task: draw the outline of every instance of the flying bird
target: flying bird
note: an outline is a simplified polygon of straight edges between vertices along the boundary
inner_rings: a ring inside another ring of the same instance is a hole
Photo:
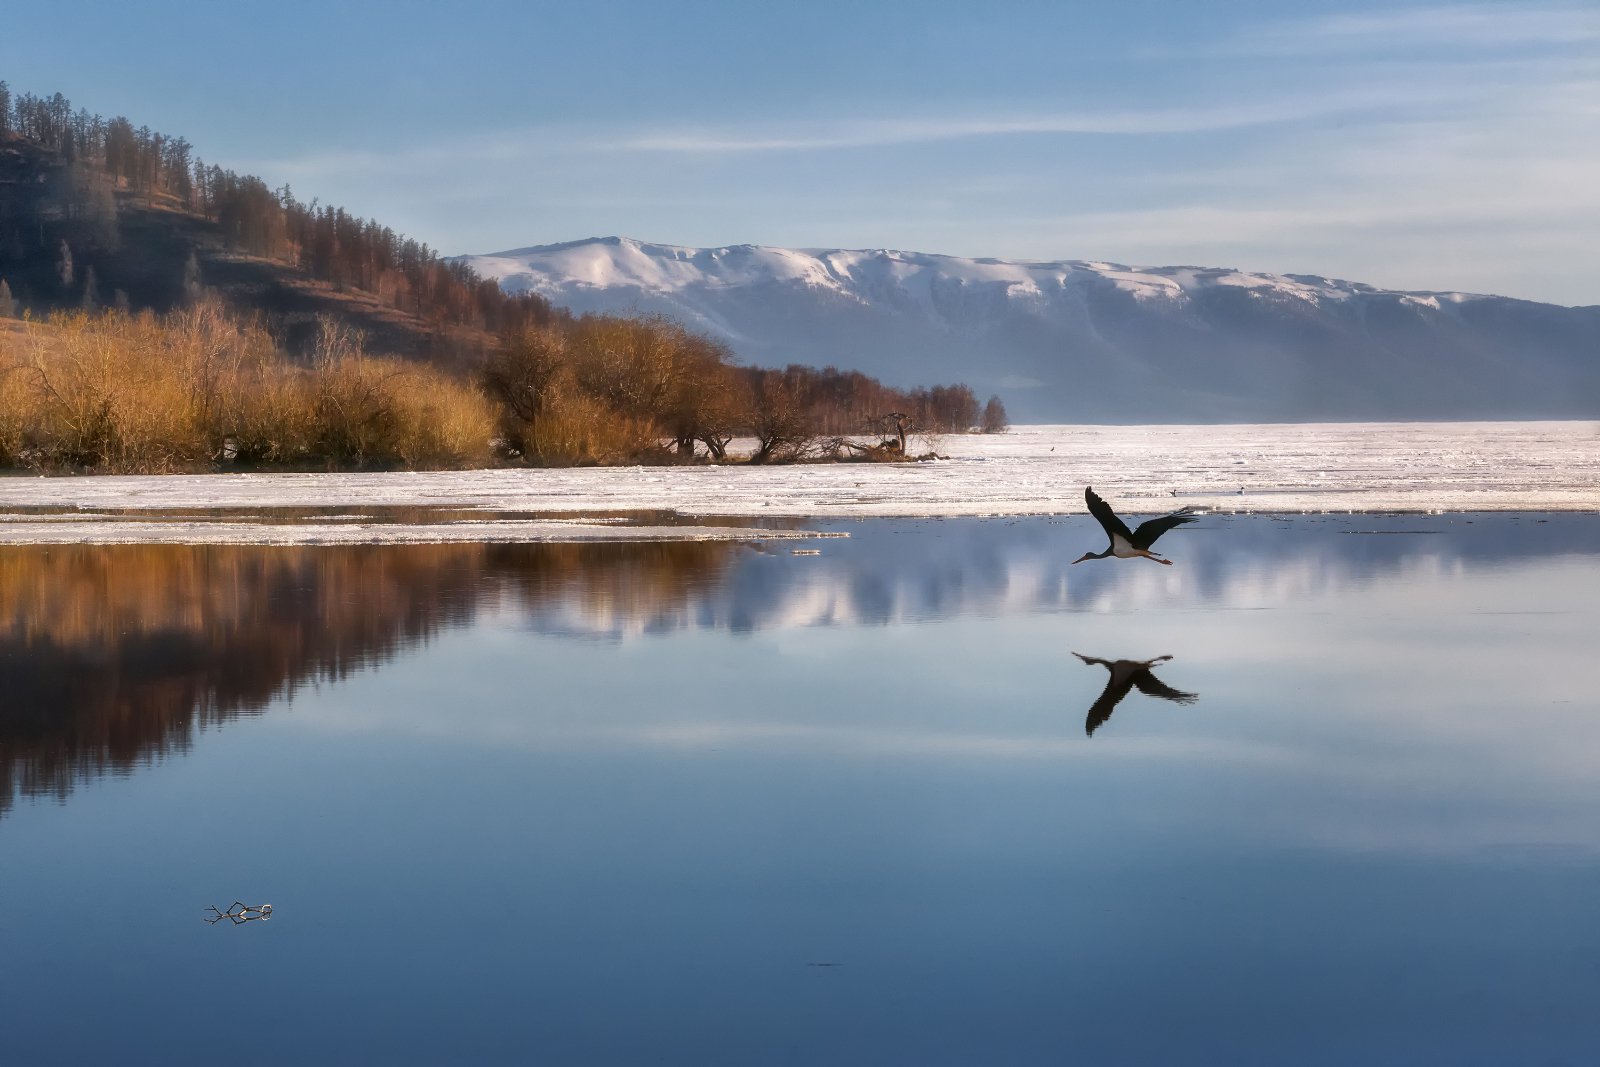
[[[1194,703],[1198,698],[1198,694],[1177,690],[1162,682],[1153,675],[1151,668],[1172,658],[1169,654],[1145,661],[1123,660],[1111,661],[1087,656],[1074,652],[1073,654],[1087,665],[1099,665],[1108,669],[1109,677],[1105,688],[1088,711],[1085,724],[1087,736],[1092,736],[1096,729],[1110,718],[1115,708],[1127,695],[1132,688],[1138,688],[1141,693],[1186,705]]]
[[[1104,529],[1110,541],[1108,548],[1101,553],[1086,553],[1072,563],[1109,558],[1148,558],[1169,566],[1173,562],[1152,552],[1150,547],[1162,534],[1174,528],[1197,520],[1190,506],[1164,516],[1145,521],[1132,531],[1090,487],[1085,488],[1085,499],[1089,510]]]

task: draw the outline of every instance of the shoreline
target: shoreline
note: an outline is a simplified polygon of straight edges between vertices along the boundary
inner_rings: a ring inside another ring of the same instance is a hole
[[[889,464],[808,464],[784,466],[604,467],[369,473],[154,475],[0,479],[0,543],[173,539],[178,527],[162,513],[188,512],[194,543],[213,543],[217,526],[239,525],[216,512],[251,512],[259,518],[284,509],[416,508],[455,512],[460,521],[433,523],[355,527],[347,516],[318,543],[351,543],[362,530],[369,542],[423,538],[516,540],[647,539],[642,527],[606,525],[600,516],[649,513],[694,519],[699,525],[662,525],[650,539],[728,537],[762,539],[776,532],[718,526],[718,520],[986,517],[1084,514],[1083,487],[1092,484],[1123,516],[1150,515],[1188,506],[1218,514],[1600,512],[1600,422],[1289,424],[1251,426],[1021,427],[1000,435],[949,435],[938,442],[946,460]],[[284,528],[267,522],[251,536],[263,539]]]

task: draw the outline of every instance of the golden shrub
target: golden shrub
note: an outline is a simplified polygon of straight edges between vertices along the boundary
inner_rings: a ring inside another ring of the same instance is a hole
[[[131,473],[153,473],[202,468],[220,460],[279,465],[458,466],[488,462],[495,423],[494,406],[475,388],[431,367],[364,355],[359,336],[326,324],[314,365],[307,368],[284,359],[260,325],[232,317],[215,305],[204,304],[165,316],[68,313],[6,333],[0,355],[0,463]]]
[[[661,451],[661,435],[657,427],[648,420],[619,415],[600,400],[578,393],[558,396],[526,434],[532,462],[553,466],[621,463],[652,457]]]

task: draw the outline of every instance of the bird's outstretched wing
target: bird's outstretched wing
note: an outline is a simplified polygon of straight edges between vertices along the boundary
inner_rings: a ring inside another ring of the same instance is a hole
[[[1109,537],[1114,539],[1119,534],[1130,542],[1134,542],[1134,536],[1127,526],[1099,496],[1089,487],[1085,488],[1085,500],[1089,511],[1103,527]]]
[[[1198,521],[1198,517],[1192,513],[1192,509],[1187,507],[1176,512],[1141,523],[1128,539],[1136,547],[1147,549],[1165,532],[1187,523]]]
[[[1087,712],[1085,726],[1087,735],[1092,737],[1093,733],[1110,718],[1115,708],[1126,695],[1129,687],[1126,683],[1118,685],[1114,677],[1109,679],[1105,688]]]
[[[1102,692],[1088,710],[1085,723],[1086,735],[1090,736],[1109,719],[1116,706],[1126,695],[1130,688],[1130,684],[1126,674],[1119,680],[1115,662],[1074,652],[1073,654],[1087,665],[1098,665],[1108,669],[1108,681]]]
[[[1133,674],[1132,684],[1143,694],[1185,704],[1194,703],[1198,698],[1198,694],[1178,690],[1167,685],[1156,678],[1150,670],[1146,669]]]

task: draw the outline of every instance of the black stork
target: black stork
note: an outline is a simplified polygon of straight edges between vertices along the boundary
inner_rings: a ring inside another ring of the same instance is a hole
[[[1089,510],[1104,529],[1110,541],[1108,548],[1101,553],[1086,553],[1072,563],[1109,558],[1147,558],[1170,566],[1173,562],[1151,552],[1151,546],[1164,532],[1187,523],[1197,521],[1192,508],[1186,507],[1167,515],[1145,521],[1132,531],[1090,487],[1085,488],[1085,499]]]
[[[1132,688],[1138,688],[1141,693],[1187,705],[1196,702],[1198,694],[1177,690],[1155,678],[1151,670],[1154,666],[1172,659],[1169,654],[1145,661],[1121,660],[1112,661],[1086,656],[1073,652],[1085,665],[1099,665],[1108,669],[1109,675],[1106,687],[1088,711],[1085,724],[1087,736],[1092,736],[1096,729],[1109,719],[1118,703],[1124,699]]]

